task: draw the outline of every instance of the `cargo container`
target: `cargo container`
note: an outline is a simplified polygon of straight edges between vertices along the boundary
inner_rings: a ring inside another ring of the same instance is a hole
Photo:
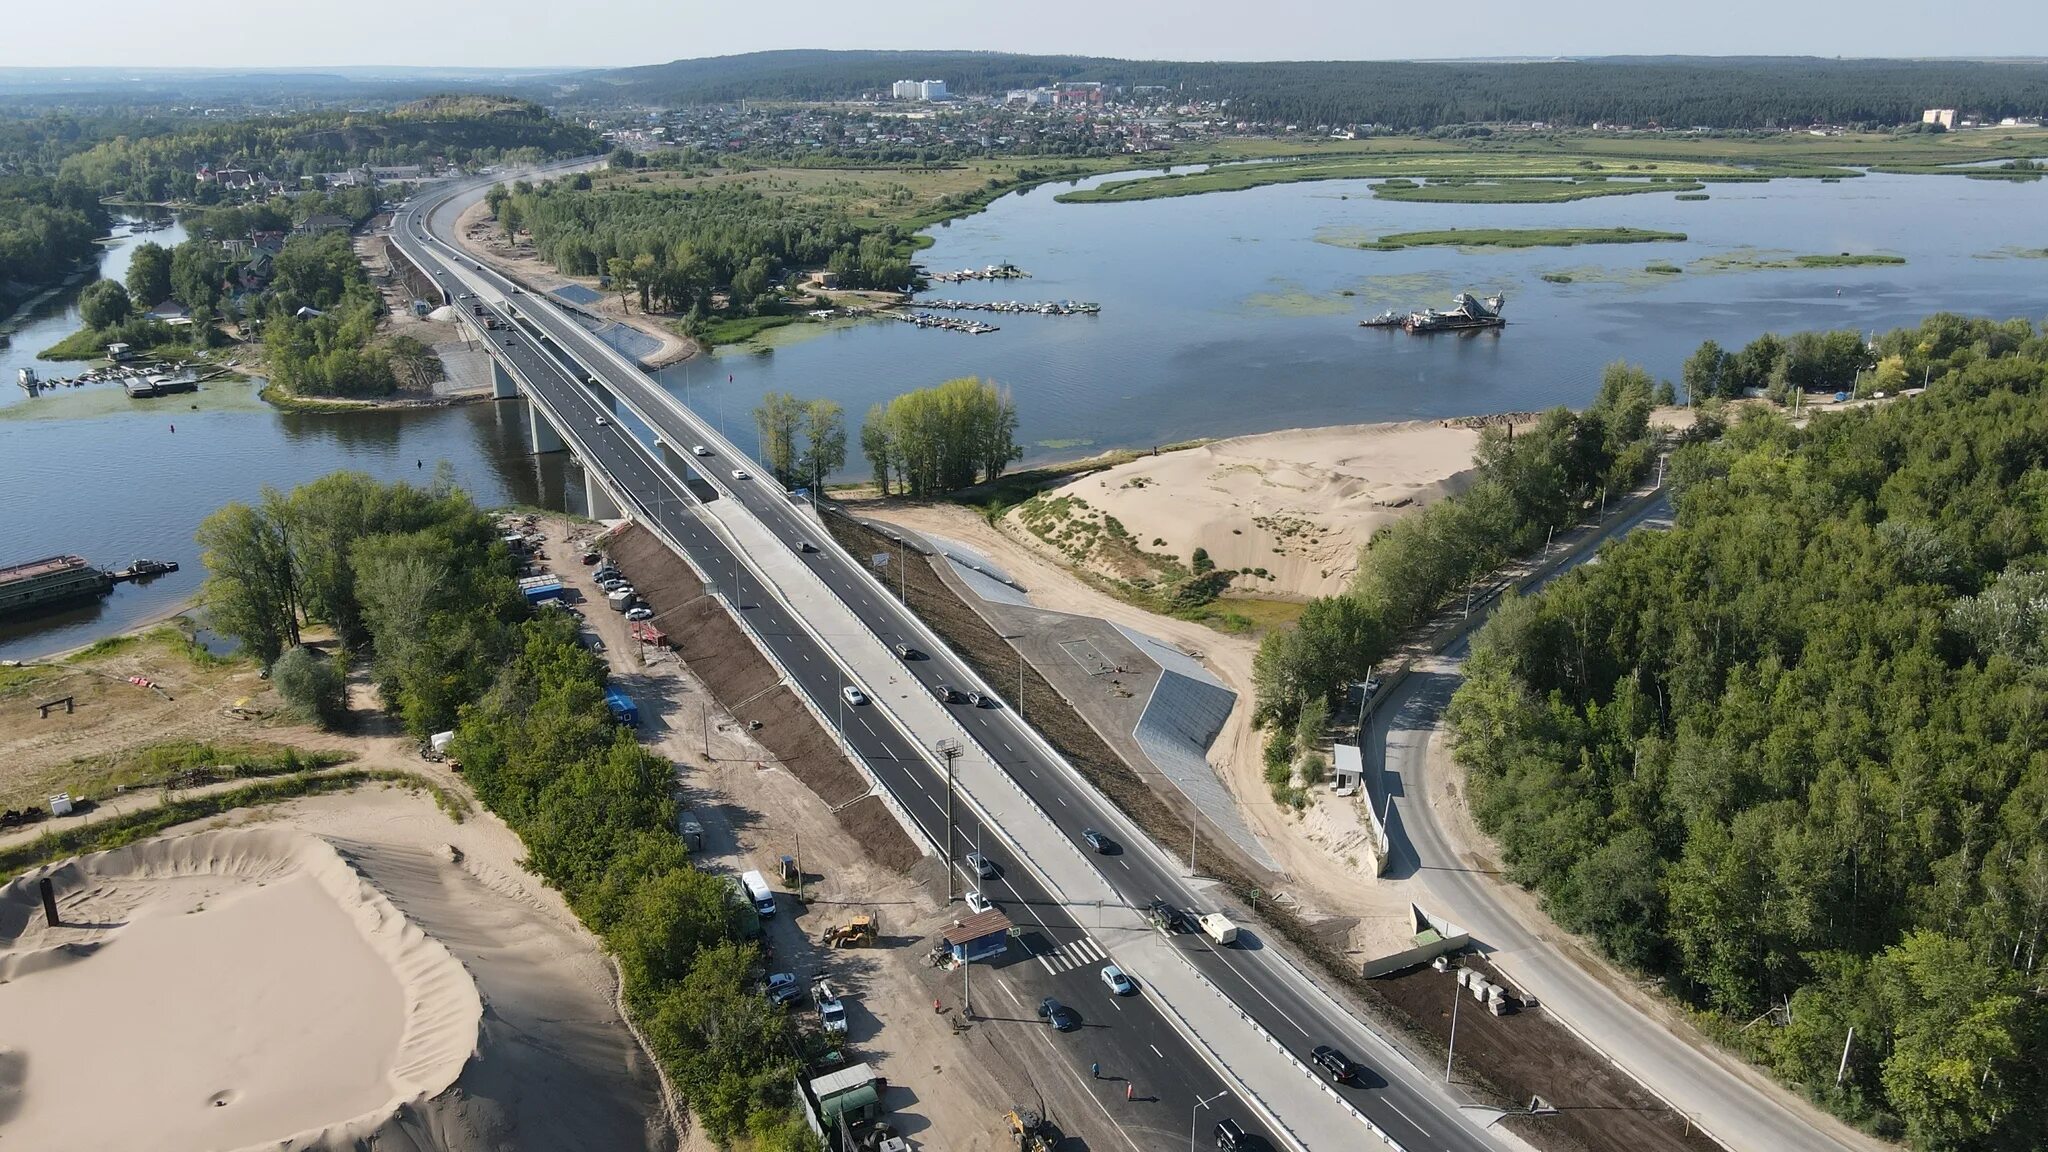
[[[615,720],[629,727],[637,727],[639,722],[639,712],[633,700],[617,688],[608,688],[605,695],[605,704]]]

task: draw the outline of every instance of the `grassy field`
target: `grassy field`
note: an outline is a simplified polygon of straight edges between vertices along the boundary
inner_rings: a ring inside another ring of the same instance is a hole
[[[1424,231],[1390,234],[1357,243],[1356,247],[1372,250],[1397,250],[1411,247],[1436,246],[1522,248],[1541,247],[1568,247],[1587,244],[1614,244],[1686,241],[1686,234],[1624,227],[1610,228],[1513,229],[1483,229]]]
[[[1434,182],[1422,185],[1382,184],[1374,188],[1375,199],[1411,202],[1448,203],[1558,203],[1606,196],[1695,191],[1705,186],[1697,182],[1593,181],[1530,180],[1474,181],[1458,180]]]
[[[1658,275],[1677,275],[1683,272],[1682,267],[1666,262],[1654,262],[1645,266],[1646,272]]]
[[[1230,140],[1175,153],[1174,163],[1219,162],[1203,172],[1136,178],[1060,195],[1064,203],[1118,202],[1236,190],[1308,180],[1392,178],[1515,180],[1661,176],[1677,182],[1812,177],[1838,179],[1860,175],[1859,167],[1884,171],[1954,173],[1956,165],[2048,155],[2048,129],[2018,129],[1931,135],[1848,134],[1828,137],[1792,134],[1745,137],[1559,134],[1503,136],[1483,140],[1437,141],[1391,137],[1355,141]],[[2036,172],[1978,172],[1986,178],[2027,178]],[[1400,199],[1458,199],[1449,195],[1413,195],[1406,189]],[[1673,185],[1664,190],[1694,191]]]
[[[807,204],[823,202],[847,214],[858,225],[877,228],[890,224],[911,231],[976,211],[998,196],[1017,189],[1051,181],[1070,180],[1129,167],[1129,161],[1118,158],[1025,158],[982,159],[929,166],[847,167],[737,167],[686,171],[642,170],[608,170],[591,174],[597,189],[664,189],[740,185],[767,195]]]

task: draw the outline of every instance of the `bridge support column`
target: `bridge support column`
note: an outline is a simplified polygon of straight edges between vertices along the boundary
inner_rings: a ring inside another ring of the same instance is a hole
[[[585,512],[588,519],[606,521],[624,519],[624,513],[609,491],[596,477],[595,470],[586,465],[583,469],[584,473]]]
[[[527,406],[531,436],[531,450],[534,455],[563,451],[567,446],[543,409],[529,398]]]
[[[516,380],[497,357],[492,355],[491,359],[493,399],[510,399],[518,396]]]
[[[657,437],[656,442],[657,451],[661,463],[680,479],[686,480],[690,479],[695,458],[686,449],[671,444],[664,438]]]

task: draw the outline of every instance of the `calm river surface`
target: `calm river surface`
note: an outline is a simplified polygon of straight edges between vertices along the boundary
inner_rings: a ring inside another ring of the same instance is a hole
[[[831,397],[845,406],[851,436],[870,403],[955,376],[989,376],[1015,391],[1029,460],[1295,426],[1445,416],[1585,402],[1604,363],[1627,358],[1668,377],[1703,338],[1735,346],[1763,332],[1819,327],[1888,328],[1942,309],[2002,317],[2048,315],[2048,262],[2017,255],[2048,244],[2048,182],[2011,184],[1946,177],[1870,176],[1861,179],[1710,185],[1704,203],[1654,193],[1551,205],[1428,205],[1373,201],[1363,182],[1325,182],[1117,205],[1057,205],[1054,186],[1000,199],[989,211],[942,227],[921,259],[933,271],[1011,261],[1033,274],[1029,280],[938,286],[933,297],[1096,300],[1099,317],[986,316],[1003,330],[979,337],[884,322],[790,328],[773,349],[724,351],[711,362],[667,368],[661,380],[751,446],[751,407],[769,390]],[[199,587],[195,525],[220,504],[350,467],[386,480],[427,477],[440,462],[484,504],[580,505],[578,471],[561,457],[526,456],[523,418],[508,404],[333,416],[283,414],[260,403],[253,384],[214,384],[197,395],[131,402],[108,384],[30,400],[12,383],[19,365],[69,375],[77,365],[38,365],[32,354],[78,327],[73,292],[42,305],[0,354],[0,563],[71,551],[109,568],[141,555],[180,561],[185,570],[61,616],[0,626],[0,657],[24,657],[76,646],[176,607]],[[1420,228],[1635,226],[1687,233],[1687,243],[1471,252],[1438,248],[1366,253],[1341,241]],[[1507,292],[1509,327],[1495,334],[1425,337],[1359,328],[1355,321],[1388,308],[1443,307],[1455,291]],[[1703,260],[1844,251],[1897,253],[1907,265],[1827,270],[1712,271]],[[176,230],[120,239],[103,258],[103,274],[119,277],[135,242],[180,240]],[[1657,261],[1685,267],[1677,276],[1643,271]],[[1544,272],[1571,274],[1569,285],[1542,281]]]

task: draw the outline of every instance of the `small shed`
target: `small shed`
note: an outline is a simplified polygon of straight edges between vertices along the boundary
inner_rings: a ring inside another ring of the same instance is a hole
[[[1338,795],[1347,796],[1357,791],[1363,782],[1363,762],[1360,748],[1353,744],[1339,743],[1333,746],[1334,762],[1330,786]]]
[[[942,942],[955,963],[973,962],[999,955],[1007,949],[1012,923],[1008,916],[998,908],[973,914],[955,923],[942,934]]]
[[[119,362],[131,359],[133,354],[131,346],[124,342],[113,342],[106,345],[106,352],[109,360]]]
[[[881,1112],[880,1095],[885,1081],[864,1061],[817,1078],[810,1082],[811,1092],[817,1103],[821,1121],[829,1127],[836,1126],[842,1115],[849,1125],[866,1124],[878,1118]]]

